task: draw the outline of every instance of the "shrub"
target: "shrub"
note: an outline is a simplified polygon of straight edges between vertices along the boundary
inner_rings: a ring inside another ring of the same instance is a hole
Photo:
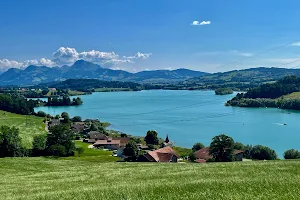
[[[284,152],[284,158],[287,159],[299,159],[300,157],[300,152],[299,151],[294,149],[291,149]]]
[[[37,116],[42,117],[46,117],[48,115],[46,113],[42,111],[38,111]]]
[[[257,146],[253,146],[250,150],[250,153],[251,159],[264,160],[273,160],[277,159],[277,155],[276,152],[268,147],[261,145],[255,145]]]

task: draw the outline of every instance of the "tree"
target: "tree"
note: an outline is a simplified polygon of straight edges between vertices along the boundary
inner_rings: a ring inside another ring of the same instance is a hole
[[[291,149],[284,152],[284,158],[287,159],[299,159],[300,157],[300,152],[299,151],[294,149]]]
[[[76,147],[75,149],[78,154],[79,157],[84,151],[84,148],[81,146]]]
[[[121,133],[120,136],[123,137],[127,137],[127,134],[123,133]]]
[[[235,142],[233,146],[234,149],[239,150],[245,150],[246,146],[243,144],[239,142]]]
[[[35,137],[34,135],[32,146],[33,146],[32,151],[32,155],[35,156],[41,156],[45,154],[46,142],[46,135],[36,135]]]
[[[48,89],[44,89],[43,91],[42,89],[42,95],[44,95],[48,94],[49,90]]]
[[[72,118],[72,121],[75,122],[81,122],[82,120],[83,119],[79,116],[76,116]]]
[[[263,160],[273,160],[277,159],[277,155],[276,152],[268,147],[261,145],[258,145],[254,146],[249,149],[247,149],[248,154],[250,154],[250,159]]]
[[[67,125],[61,124],[63,125],[52,126],[49,130],[51,134],[47,134],[46,148],[48,155],[59,156],[70,156],[74,155],[75,145],[73,141],[74,137],[73,133]]]
[[[46,113],[42,111],[38,111],[37,116],[42,117],[46,117],[48,115]]]
[[[59,119],[61,117],[58,113],[55,117],[55,119]]]
[[[210,143],[210,148],[209,152],[212,156],[216,162],[229,162],[234,160],[233,154],[233,150],[234,140],[230,137],[224,134],[220,134],[222,135],[215,136],[212,140],[211,145]]]
[[[64,121],[62,122],[67,123],[71,120],[70,119],[69,114],[67,112],[63,112],[61,115],[62,118],[64,118]]]
[[[137,158],[138,154],[138,150],[136,142],[135,142],[132,140],[130,140],[126,145],[123,151],[123,155],[126,156],[128,161],[135,161]]]
[[[149,145],[147,144],[157,145],[159,141],[157,136],[158,134],[157,132],[153,130],[149,130],[146,135],[145,140],[146,144]]]
[[[90,131],[97,131],[98,129],[98,128],[93,122],[90,127]]]
[[[195,152],[191,152],[188,157],[189,157],[189,161],[193,162],[197,159],[194,153]]]
[[[23,156],[24,154],[24,150],[21,144],[21,139],[19,136],[19,129],[15,128],[16,127],[1,126],[0,129],[0,157],[14,157]]]
[[[201,144],[203,143],[197,142],[199,143],[195,143],[192,148],[193,152],[195,152],[203,148],[205,148],[205,145]]]

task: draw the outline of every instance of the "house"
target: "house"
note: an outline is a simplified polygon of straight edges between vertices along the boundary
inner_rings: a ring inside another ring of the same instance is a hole
[[[152,151],[150,151],[145,154],[139,158],[139,161],[150,162],[177,162],[177,161],[179,157],[178,155],[171,147],[167,146],[167,147],[162,148]]]
[[[51,120],[48,124],[49,128],[54,126],[59,125],[61,124],[61,120],[59,119],[51,119]]]
[[[107,136],[104,134],[97,131],[91,131],[88,133],[88,137],[89,139],[102,140],[107,140],[109,139],[108,136]]]
[[[71,130],[75,132],[81,132],[85,129],[85,125],[84,122],[74,122],[76,123],[72,123],[71,126]]]
[[[113,137],[112,140],[119,140],[120,142],[120,148],[125,148],[126,144],[128,144],[128,142],[129,142],[131,138],[125,137]]]
[[[120,147],[120,140],[114,140],[110,138],[107,140],[98,140],[92,145],[97,148],[101,148],[101,147],[106,149],[113,150],[118,150]]]
[[[203,148],[195,152],[194,153],[194,154],[196,158],[196,162],[200,163],[204,163],[208,160],[212,158],[213,158],[209,153],[210,148],[208,147],[204,147],[206,148]],[[243,159],[243,152],[245,151],[239,150],[233,150],[235,151],[233,153],[235,157],[235,161],[242,161]]]

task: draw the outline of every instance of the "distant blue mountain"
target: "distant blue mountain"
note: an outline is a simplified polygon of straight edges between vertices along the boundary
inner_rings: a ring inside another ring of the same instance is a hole
[[[208,75],[208,73],[186,69],[167,70],[144,71],[136,73],[131,73],[126,71],[120,70],[114,70],[100,67],[100,65],[89,62],[82,60],[78,60],[71,66],[55,67],[51,68],[46,66],[35,66],[31,65],[23,70],[12,68],[5,72],[0,75],[0,85],[30,85],[49,82],[56,81],[62,81],[62,80],[78,78],[96,79],[108,81],[128,81],[144,83],[165,83],[181,81],[191,78],[201,76]]]

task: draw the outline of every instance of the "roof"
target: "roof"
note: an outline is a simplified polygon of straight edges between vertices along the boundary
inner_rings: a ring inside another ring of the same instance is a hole
[[[120,144],[120,140],[98,140],[93,144],[96,145],[119,145]]]
[[[242,153],[244,153],[244,151],[242,150],[234,150],[233,154],[236,155]]]
[[[125,137],[113,137],[112,140],[120,140],[121,145],[122,144],[126,144],[125,145],[129,142],[131,138]]]
[[[179,157],[178,155],[171,147],[167,146],[168,147],[161,148],[153,151],[149,151],[146,155],[145,157],[150,161],[163,162],[169,162],[171,160],[172,156],[176,156],[177,158]],[[149,155],[152,158],[150,159],[149,160]]]
[[[206,148],[203,148],[195,152],[194,153],[195,157],[198,159],[202,159],[207,160],[213,157],[209,154],[209,147],[204,147]]]
[[[205,163],[207,161],[204,159],[196,159],[195,162],[200,163]]]
[[[88,134],[91,139],[98,139],[105,140],[109,138],[104,134],[97,131],[90,131]]]
[[[209,154],[209,150],[210,148],[208,147],[204,147],[206,148],[203,148],[195,152],[194,153],[195,157],[197,158],[196,163],[198,159],[202,159],[207,160],[213,157]],[[236,155],[244,152],[245,151],[239,150],[234,150],[233,155]]]

